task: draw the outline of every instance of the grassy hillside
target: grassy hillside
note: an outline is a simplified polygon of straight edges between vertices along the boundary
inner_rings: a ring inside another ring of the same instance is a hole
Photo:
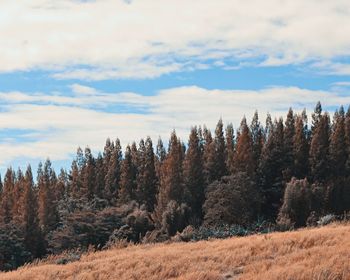
[[[21,279],[141,279],[240,279],[350,279],[350,225],[338,225],[334,224],[323,228],[307,229],[294,232],[278,233],[220,240],[203,241],[194,243],[180,243],[130,246],[126,248],[108,250],[84,255],[79,261],[64,265],[48,264],[43,263],[33,266],[27,266],[13,272],[0,274],[0,279],[14,280]]]

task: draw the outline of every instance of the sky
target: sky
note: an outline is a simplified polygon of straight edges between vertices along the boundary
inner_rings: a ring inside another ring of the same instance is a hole
[[[305,108],[311,113],[318,100],[330,113],[342,104],[347,108],[350,102],[350,1],[346,0],[178,0],[59,0],[38,0],[24,1],[0,0],[0,173],[4,173],[8,166],[25,168],[29,162],[35,168],[40,161],[50,158],[55,168],[63,167],[68,169],[78,147],[89,146],[95,154],[103,149],[106,138],[120,139],[123,146],[150,135],[155,143],[160,136],[166,142],[173,129],[186,142],[191,126],[205,124],[212,129],[221,117],[225,124],[231,122],[237,128],[243,115],[250,119],[257,109],[263,123],[267,112],[274,117],[284,116],[290,106],[298,113]]]

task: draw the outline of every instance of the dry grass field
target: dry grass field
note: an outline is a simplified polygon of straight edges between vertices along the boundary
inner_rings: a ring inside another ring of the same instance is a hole
[[[350,225],[333,224],[323,228],[305,229],[293,232],[278,233],[220,240],[214,240],[189,243],[178,243],[130,246],[126,248],[119,248],[83,255],[81,260],[64,265],[42,263],[27,266],[13,272],[0,274],[0,279],[7,280],[32,279],[72,279],[76,280],[85,279],[189,279],[193,280],[226,279],[290,279],[313,279],[317,280],[328,279],[350,279]]]

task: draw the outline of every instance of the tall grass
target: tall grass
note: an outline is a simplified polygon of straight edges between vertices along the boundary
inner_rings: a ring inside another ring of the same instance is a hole
[[[82,255],[79,261],[73,262],[63,265],[42,262],[32,266],[27,266],[13,272],[0,274],[0,279],[8,280],[27,279],[138,279],[205,279],[278,279],[282,280],[293,279],[308,279],[323,280],[350,279],[350,224],[332,224],[325,227],[301,230],[293,232],[283,232],[267,234],[260,234],[244,237],[238,237],[221,240],[214,240],[184,243],[134,245],[126,247],[122,246],[99,252],[92,252]]]

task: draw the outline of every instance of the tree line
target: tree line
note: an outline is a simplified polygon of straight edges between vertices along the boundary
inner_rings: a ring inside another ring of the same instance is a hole
[[[236,132],[232,124],[225,126],[220,118],[213,134],[207,127],[192,127],[186,145],[173,130],[166,149],[160,137],[154,148],[151,138],[141,139],[138,144],[127,145],[123,154],[119,138],[114,141],[107,139],[103,152],[94,157],[89,147],[79,148],[69,171],[63,170],[56,174],[49,160],[39,165],[35,184],[30,164],[25,171],[9,168],[0,184],[0,270],[12,269],[32,259],[78,247],[86,248],[91,245],[100,248],[118,239],[126,239],[133,242],[165,240],[190,224],[194,227],[224,224],[248,225],[258,219],[264,219],[286,228],[306,226],[327,213],[343,214],[350,210],[350,107],[346,113],[342,105],[336,110],[331,121],[330,115],[322,110],[319,102],[315,107],[310,124],[305,110],[297,115],[290,108],[285,119],[273,119],[267,114],[265,125],[261,124],[257,111],[249,124],[244,116]]]

